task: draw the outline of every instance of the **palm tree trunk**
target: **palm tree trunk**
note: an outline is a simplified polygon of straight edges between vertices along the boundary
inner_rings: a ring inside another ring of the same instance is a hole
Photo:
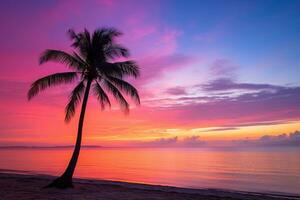
[[[77,136],[76,143],[72,156],[66,169],[64,173],[50,184],[45,187],[54,187],[61,188],[61,189],[73,187],[72,180],[72,179],[76,165],[79,155],[81,146],[82,134],[83,125],[87,102],[89,94],[91,84],[92,80],[88,80],[83,100],[82,105],[78,126],[78,131]]]

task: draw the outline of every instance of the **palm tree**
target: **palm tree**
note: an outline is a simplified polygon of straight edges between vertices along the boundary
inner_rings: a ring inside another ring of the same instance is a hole
[[[91,34],[86,29],[82,32],[76,33],[72,30],[67,31],[72,42],[73,52],[69,53],[62,51],[49,49],[44,51],[39,58],[39,63],[42,64],[49,61],[53,61],[64,64],[73,71],[52,74],[48,76],[39,79],[32,83],[30,90],[28,92],[28,100],[30,100],[41,91],[50,87],[62,84],[71,83],[77,81],[77,85],[70,94],[69,101],[65,109],[65,122],[69,122],[74,115],[77,106],[82,99],[81,111],[79,119],[77,138],[73,153],[65,172],[46,187],[66,188],[73,187],[72,179],[78,158],[81,146],[82,132],[85,113],[90,90],[91,87],[100,104],[102,110],[111,105],[108,93],[120,104],[121,108],[125,113],[129,113],[129,104],[121,92],[131,97],[136,104],[140,104],[140,100],[137,89],[123,79],[130,76],[137,78],[139,75],[139,68],[135,62],[130,60],[119,62],[112,62],[117,57],[129,57],[129,51],[125,48],[115,42],[115,38],[123,34],[114,28],[101,28],[96,30]]]

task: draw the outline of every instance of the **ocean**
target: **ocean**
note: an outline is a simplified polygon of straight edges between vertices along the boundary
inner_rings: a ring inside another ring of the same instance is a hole
[[[300,147],[283,147],[281,148],[256,148],[248,149],[244,148],[234,149],[178,148],[83,148],[81,152],[75,173],[75,177],[95,179],[104,179],[140,183],[154,184],[193,188],[214,188],[246,191],[261,192],[289,193],[300,194]],[[0,151],[0,170],[13,172],[12,171],[17,170],[18,172],[57,175],[61,174],[69,161],[73,148],[3,148]]]

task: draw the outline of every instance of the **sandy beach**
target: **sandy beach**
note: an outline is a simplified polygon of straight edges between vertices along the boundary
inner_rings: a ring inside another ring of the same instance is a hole
[[[43,200],[49,199],[54,200],[54,199],[65,200],[77,199],[82,200],[88,199],[107,200],[157,200],[167,199],[178,200],[218,200],[222,199],[229,200],[244,200],[248,199],[257,200],[268,200],[291,199],[300,199],[299,196],[275,194],[242,192],[212,189],[191,189],[163,186],[151,185],[131,183],[99,180],[75,179],[75,187],[72,189],[63,190],[51,188],[47,189],[43,189],[42,187],[48,184],[53,177],[45,175],[34,175],[10,173],[0,173],[0,200],[32,200],[36,199]]]

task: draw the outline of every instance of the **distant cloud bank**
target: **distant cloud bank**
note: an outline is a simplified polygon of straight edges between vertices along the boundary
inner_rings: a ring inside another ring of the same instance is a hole
[[[249,140],[249,139],[233,141],[233,145],[244,146],[259,146],[263,147],[278,146],[300,146],[300,131],[295,131],[295,132],[288,134],[283,134],[275,136],[265,135],[256,140]]]
[[[192,137],[187,137],[179,139],[178,137],[164,138],[153,140],[154,141],[136,143],[135,146],[144,147],[201,147],[205,145],[206,144],[204,141],[200,140],[200,137],[198,136],[190,136]]]
[[[223,140],[211,141],[207,141],[200,139],[200,136],[193,136],[180,138],[178,137],[162,138],[147,142],[137,142],[132,146],[145,147],[170,147],[168,148],[175,147],[193,148],[200,147],[287,147],[300,146],[300,131],[296,131],[289,134],[283,134],[275,136],[265,135],[257,139],[242,139],[227,141]]]

